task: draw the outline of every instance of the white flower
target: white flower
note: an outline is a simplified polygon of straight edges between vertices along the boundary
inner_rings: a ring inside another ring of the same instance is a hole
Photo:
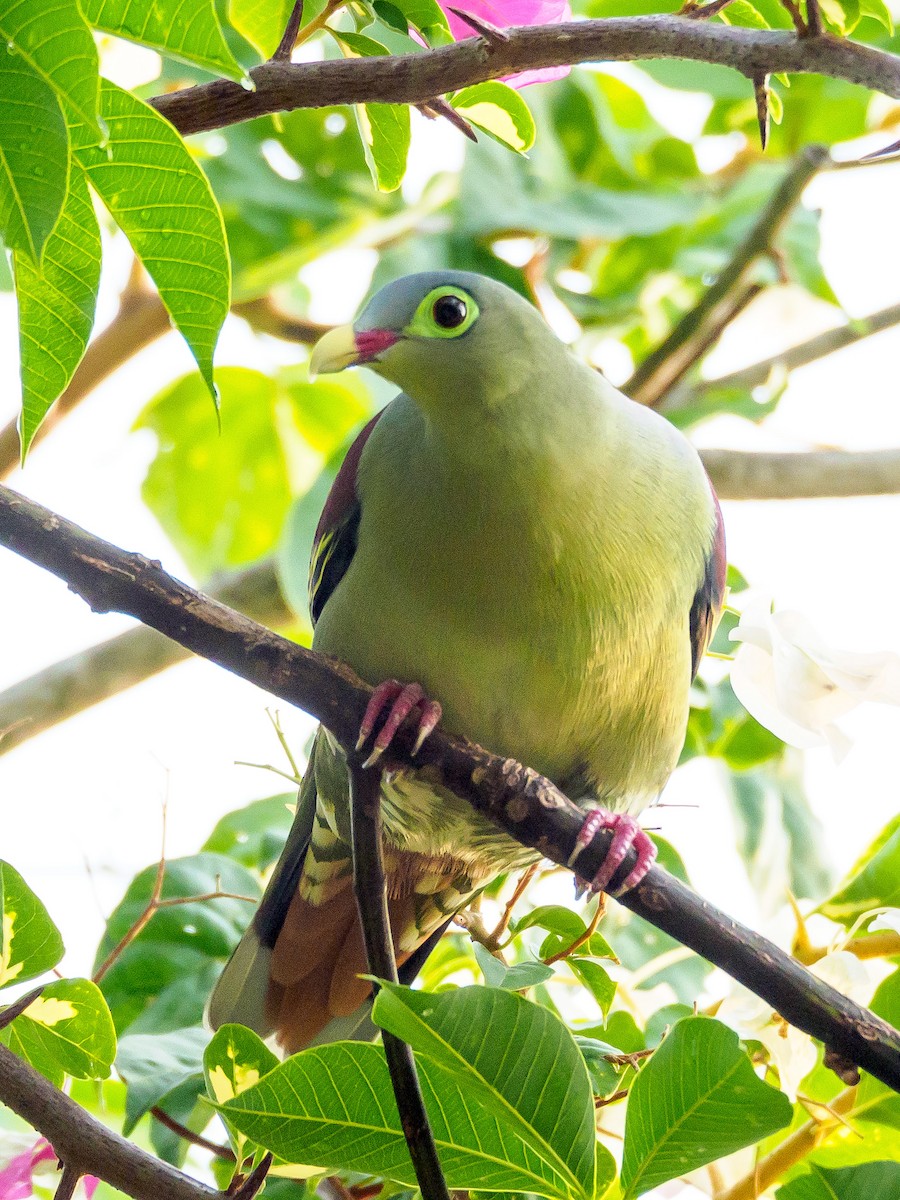
[[[788,610],[772,613],[767,603],[757,602],[746,609],[730,638],[742,644],[731,667],[731,681],[734,693],[755,719],[790,745],[805,748],[828,744],[837,762],[844,757],[852,742],[834,721],[862,703],[868,701],[900,705],[900,655],[892,653],[857,653],[830,649],[802,614]]]
[[[900,933],[900,909],[896,908],[888,908],[881,913],[873,920],[869,926],[869,932],[877,932],[882,931]]]

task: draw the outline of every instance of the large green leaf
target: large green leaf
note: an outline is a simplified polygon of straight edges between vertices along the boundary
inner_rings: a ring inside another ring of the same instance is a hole
[[[825,1169],[813,1163],[810,1173],[798,1176],[776,1191],[777,1200],[895,1200],[900,1194],[900,1163],[884,1161],[863,1163],[858,1165],[835,1169]]]
[[[108,144],[102,147],[83,124],[72,130],[76,158],[158,287],[161,299],[192,351],[207,386],[213,391],[213,350],[230,303],[230,268],[221,213],[206,179],[175,130],[148,105],[104,79],[101,91],[101,112],[108,129]]]
[[[310,385],[303,370],[288,369],[273,377],[243,368],[231,367],[216,372],[222,399],[222,431],[218,431],[205,394],[196,376],[189,376],[172,385],[151,401],[139,418],[137,427],[153,429],[160,447],[147,473],[142,496],[197,576],[206,581],[214,572],[255,561],[272,552],[279,540],[292,497],[307,491],[319,474],[323,462],[372,409],[365,383],[356,378],[319,380]]]
[[[60,960],[64,951],[62,939],[43,904],[25,882],[21,875],[7,862],[0,860],[0,987],[13,982],[20,983],[40,975],[54,967]]]
[[[26,253],[37,263],[60,215],[65,198],[69,169],[69,145],[65,120],[54,90],[22,57],[0,43],[0,234],[9,248]]]
[[[296,1054],[221,1109],[230,1126],[288,1162],[381,1175],[412,1186],[416,1182],[402,1130],[382,1048],[367,1044],[341,1042]],[[495,1191],[521,1191],[566,1200],[574,1195],[566,1183],[494,1112],[483,1106],[455,1076],[428,1059],[417,1059],[423,1093],[443,1170],[450,1188]]]
[[[410,111],[408,105],[374,104],[355,104],[354,109],[367,163],[374,183],[381,192],[395,191],[403,181],[411,137]],[[387,46],[365,35],[341,32],[334,34],[348,57],[384,56],[388,53]]]
[[[211,1035],[205,1030],[200,1028],[185,1028],[162,1034],[130,1034],[120,1040],[115,1063],[116,1071],[127,1082],[126,1117],[122,1132],[127,1136],[144,1113],[159,1102],[169,1092],[189,1079],[197,1077],[202,1081],[203,1053]]]
[[[836,892],[820,906],[820,911],[832,919],[849,925],[860,915],[873,908],[900,906],[900,827],[883,842],[872,857]]]
[[[433,995],[386,983],[377,996],[372,1017],[378,1025],[408,1042],[418,1054],[428,1057],[457,1078],[469,1096],[473,1096],[520,1138],[522,1147],[554,1189],[562,1188],[573,1196],[591,1197],[610,1181],[596,1178],[598,1165],[602,1176],[613,1176],[611,1157],[604,1154],[598,1160],[591,1084],[584,1061],[569,1031],[553,1013],[511,992],[487,987],[471,987]]]
[[[76,0],[0,0],[0,39],[29,65],[84,122],[99,132],[97,116],[99,94],[98,55],[93,37]]]
[[[226,1103],[255,1085],[266,1075],[278,1066],[279,1059],[252,1030],[237,1024],[225,1024],[218,1029],[204,1052],[204,1072],[207,1094],[218,1104]],[[245,1139],[241,1133],[229,1130],[233,1138],[238,1162],[246,1154]]]
[[[87,186],[80,171],[71,174],[70,187],[60,219],[45,247],[41,271],[36,270],[27,256],[19,250],[14,256],[20,335],[22,390],[22,411],[20,433],[23,457],[48,410],[65,389],[85,351],[93,324],[100,273],[101,253],[100,232]]]
[[[239,81],[245,74],[225,42],[212,0],[154,0],[153,4],[144,0],[81,0],[83,10],[89,23],[99,29],[153,48],[179,59]]]
[[[296,792],[281,794],[252,802],[246,806],[228,813],[219,820],[204,844],[202,850],[227,855],[247,867],[264,871],[276,861],[286,841],[292,823],[297,798]]]
[[[625,1200],[638,1196],[659,1185],[758,1141],[791,1122],[793,1108],[785,1095],[759,1080],[746,1054],[741,1050],[736,1034],[719,1022],[705,1017],[690,1017],[678,1022],[639,1074],[630,1091],[626,1122],[622,1177]]]
[[[116,1038],[111,1015],[99,988],[91,981],[84,979],[64,979],[48,984],[37,999],[0,1034],[6,1044],[54,1082],[64,1075],[87,1079],[107,1079],[116,1051]]]

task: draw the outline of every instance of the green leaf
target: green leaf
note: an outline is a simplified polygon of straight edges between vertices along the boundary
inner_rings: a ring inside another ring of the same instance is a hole
[[[60,215],[66,195],[69,167],[69,144],[65,120],[54,90],[21,56],[0,45],[0,234],[8,248],[26,253],[37,264]]]
[[[151,429],[158,437],[159,451],[150,466],[142,490],[143,498],[199,579],[206,580],[216,572],[254,562],[271,553],[279,541],[293,496],[305,493],[319,476],[323,463],[372,409],[365,382],[355,377],[307,381],[304,369],[288,369],[272,377],[245,368],[229,367],[217,371],[223,414],[221,434],[217,429],[203,388],[196,376],[182,378],[154,398],[140,415],[135,427]]]
[[[527,104],[518,91],[506,84],[496,80],[478,84],[462,89],[453,96],[451,101],[453,108],[474,125],[501,143],[520,153],[525,153],[533,146],[536,134],[536,125]]]
[[[611,1166],[602,1158],[595,1160],[594,1112],[590,1082],[584,1061],[569,1031],[552,1012],[508,991],[474,986],[440,994],[424,993],[384,983],[373,1007],[373,1019],[378,1025],[408,1042],[414,1050],[454,1074],[469,1094],[502,1120],[540,1162],[548,1185],[574,1196],[593,1197],[598,1190],[597,1166],[605,1176]]]
[[[65,389],[85,351],[92,328],[100,276],[101,251],[100,232],[87,186],[80,172],[73,172],[65,205],[57,225],[46,244],[40,273],[23,252],[14,253],[15,279],[19,316],[22,388],[23,395],[20,434],[23,458],[48,410]]]
[[[402,10],[387,0],[374,0],[372,8],[379,20],[389,28],[403,34],[408,34],[409,23]]]
[[[734,1032],[712,1018],[691,1017],[679,1022],[646,1064],[631,1087],[626,1121],[622,1179],[626,1200],[756,1142],[790,1123],[793,1108],[785,1095],[758,1079]]]
[[[591,959],[571,954],[565,961],[574,974],[590,992],[598,1004],[605,1020],[616,991],[616,984],[602,967]]]
[[[859,0],[820,0],[820,6],[826,26],[832,29],[842,36],[846,36],[853,32],[860,19],[860,7]]]
[[[29,0],[0,0],[0,40],[15,49],[18,56],[53,89],[59,99],[75,111],[80,119],[99,133],[98,112],[99,93],[98,54],[93,37],[76,0],[50,0],[34,3]]]
[[[423,34],[430,45],[446,44],[451,38],[447,17],[436,0],[396,0],[396,6],[403,14],[409,25]]]
[[[858,1165],[835,1169],[827,1169],[812,1163],[810,1173],[798,1176],[776,1191],[776,1200],[895,1200],[900,1193],[900,1163],[884,1161],[862,1163]]]
[[[400,105],[380,104],[355,105],[356,118],[367,162],[373,181],[381,192],[390,192],[399,188],[404,178],[411,135],[409,107]]]
[[[474,943],[474,952],[487,986],[515,991],[525,989],[543,982],[552,977],[554,973],[552,968],[536,960],[521,962],[508,966],[493,955],[482,944]]]
[[[215,74],[238,80],[243,80],[245,73],[233,56],[224,39],[213,0],[155,0],[152,4],[145,0],[81,0],[83,11],[89,23],[98,29],[152,48],[185,62],[197,65]]]
[[[62,939],[43,904],[25,882],[21,875],[7,862],[0,860],[0,958],[0,988],[12,982],[21,983],[38,976],[54,967],[60,960],[64,951]]]
[[[574,1039],[585,1061],[591,1081],[592,1091],[595,1096],[606,1097],[616,1090],[625,1068],[609,1061],[611,1056],[617,1056],[621,1051],[597,1039],[575,1035]]]
[[[382,1048],[367,1044],[342,1042],[301,1052],[289,1058],[256,1085],[221,1107],[228,1124],[287,1162],[382,1175],[414,1187],[415,1181]],[[465,1089],[456,1076],[426,1058],[416,1061],[442,1168],[450,1188],[529,1192],[562,1200],[569,1200],[570,1194],[536,1152],[514,1135],[510,1127]]]
[[[203,1052],[211,1036],[206,1030],[199,1028],[185,1028],[162,1034],[130,1034],[120,1039],[115,1064],[117,1073],[125,1080],[128,1086],[123,1134],[128,1136],[142,1116],[168,1093],[189,1079],[197,1077],[202,1081]]]
[[[869,16],[879,22],[891,36],[894,32],[894,25],[892,13],[883,0],[859,0],[859,8],[862,15]]]
[[[819,911],[833,920],[849,925],[859,916],[872,908],[900,906],[900,828],[897,828],[870,859],[820,907]]]
[[[201,850],[227,855],[247,867],[263,871],[272,865],[279,856],[289,833],[296,804],[296,793],[285,793],[255,801],[222,817],[217,823]]]
[[[536,908],[515,923],[514,931],[516,936],[528,928],[535,927],[547,930],[550,935],[540,947],[540,957],[548,958],[571,945],[585,934],[587,926],[581,916],[571,909],[556,905],[544,905]],[[595,931],[588,940],[578,947],[578,955],[585,956],[607,958],[617,961],[615,953],[602,935]]]
[[[279,1059],[252,1030],[237,1024],[226,1024],[219,1028],[205,1049],[203,1060],[205,1078],[209,1096],[220,1104],[224,1104],[256,1084],[279,1064]]]
[[[206,179],[176,131],[149,106],[105,79],[101,89],[101,111],[109,132],[108,146],[102,147],[83,125],[73,130],[75,156],[157,286],[164,305],[193,353],[205,382],[213,394],[213,350],[230,304],[230,269],[221,212]]]
[[[116,1038],[111,1015],[100,990],[93,982],[85,979],[65,979],[48,984],[37,999],[3,1031],[5,1043],[50,1078],[60,1073],[83,1079],[103,1079],[108,1077],[116,1052]]]

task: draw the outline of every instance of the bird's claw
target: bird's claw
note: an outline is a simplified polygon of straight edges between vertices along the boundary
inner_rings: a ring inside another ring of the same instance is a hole
[[[575,849],[568,861],[569,866],[574,866],[579,856],[600,829],[610,829],[614,831],[608,852],[599,870],[591,881],[578,880],[580,884],[595,893],[608,890],[608,886],[632,846],[637,854],[637,861],[626,878],[612,895],[619,895],[631,889],[643,879],[656,859],[657,847],[632,816],[598,808],[588,811],[578,836]]]
[[[355,750],[360,751],[371,734],[379,718],[387,707],[387,716],[375,740],[372,751],[363,764],[367,768],[376,764],[390,745],[397,731],[414,708],[419,707],[418,732],[411,754],[415,756],[428,736],[439,723],[442,709],[438,703],[427,698],[421,686],[415,683],[404,685],[394,679],[383,682],[376,687],[368,704],[360,728]]]

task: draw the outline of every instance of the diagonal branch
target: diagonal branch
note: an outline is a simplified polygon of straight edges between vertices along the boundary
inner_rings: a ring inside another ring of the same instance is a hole
[[[122,1192],[139,1200],[224,1200],[222,1193],[188,1176],[112,1131],[49,1082],[5,1046],[0,1045],[0,1100],[46,1137],[71,1175],[96,1174]]]
[[[419,104],[466,86],[525,70],[588,62],[673,58],[699,61],[731,67],[748,77],[780,73],[816,73],[853,82],[874,91],[900,98],[900,57],[838,37],[799,38],[793,31],[763,30],[713,24],[677,16],[647,16],[570,22],[549,26],[507,28],[507,40],[489,46],[484,38],[474,38],[417,54],[303,63],[268,62],[252,70],[253,91],[225,79],[156,97],[151,103],[184,135],[221,128],[262,115],[299,108],[370,102]]]
[[[165,574],[160,564],[111,545],[0,484],[0,543],[62,578],[98,612],[119,611],[138,618],[195,652],[306,711],[326,725],[345,747],[352,748],[372,690],[345,665],[292,643]],[[657,866],[620,902],[732,976],[770,1004],[784,1019],[820,1040],[833,1052],[900,1091],[900,1032],[813,976],[787,953],[720,912]],[[422,773],[439,781],[516,840],[561,865],[567,865],[583,823],[583,813],[548,780],[528,768],[437,729],[414,759]],[[611,832],[599,832],[579,856],[579,873],[592,878],[608,851]],[[391,751],[402,761],[410,761],[416,732],[408,722],[399,732]],[[635,865],[632,850],[611,884],[613,889]]]
[[[728,262],[694,307],[685,313],[662,343],[643,360],[621,389],[638,403],[656,406],[710,345],[710,332],[717,336],[735,313],[734,299],[743,293],[750,283],[749,277],[758,260],[772,251],[775,239],[799,201],[806,186],[830,158],[826,147],[812,145],[800,152],[749,231],[736,248]]]

